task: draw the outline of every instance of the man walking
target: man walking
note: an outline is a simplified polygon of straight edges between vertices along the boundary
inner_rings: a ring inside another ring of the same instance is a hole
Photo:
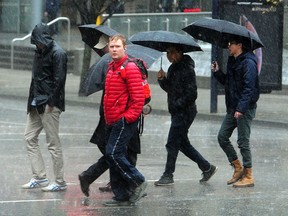
[[[127,144],[136,130],[138,124],[138,120],[144,104],[144,92],[142,76],[140,71],[134,62],[128,62],[124,68],[123,64],[127,61],[128,57],[125,51],[126,47],[126,39],[123,35],[117,34],[109,38],[109,52],[112,58],[112,62],[110,63],[105,83],[104,108],[104,115],[107,126],[106,141],[107,139],[106,153],[106,157],[109,164],[111,188],[115,196],[112,200],[105,203],[106,206],[125,205],[130,205],[136,202],[142,197],[147,186],[144,176],[131,164],[127,158]]]
[[[79,174],[79,178],[81,190],[85,196],[89,197],[90,185],[107,170],[109,169],[109,166],[105,156],[106,149],[105,130],[106,125],[104,116],[103,101],[105,92],[103,89],[102,94],[101,101],[99,109],[99,115],[100,117],[99,122],[89,142],[96,144],[103,156],[100,157],[97,162],[88,167],[88,169]],[[127,146],[127,158],[132,165],[136,167],[137,154],[140,154],[140,138],[139,133],[137,128]],[[109,52],[108,41],[109,43],[109,37],[103,34],[99,39],[99,41],[94,47],[97,51],[97,53],[101,56]],[[110,180],[109,183],[103,187],[99,187],[99,190],[103,192],[111,192]],[[105,78],[103,74],[103,80],[97,85],[104,85],[105,81]],[[108,63],[107,68],[108,70]]]
[[[209,163],[191,144],[188,137],[188,131],[196,116],[197,112],[196,102],[197,96],[197,91],[196,78],[194,68],[194,62],[189,55],[184,55],[181,47],[172,46],[167,49],[167,58],[172,63],[168,69],[167,77],[162,69],[158,73],[158,80],[160,87],[168,94],[168,109],[171,116],[171,124],[166,145],[167,153],[167,159],[164,173],[159,180],[155,182],[155,186],[165,186],[174,184],[173,174],[175,171],[176,162],[179,151],[196,163],[202,172],[203,177],[200,182],[206,182],[214,175],[217,170],[217,167]]]
[[[64,179],[63,160],[62,149],[59,136],[59,120],[61,112],[65,110],[65,87],[67,68],[67,57],[66,53],[51,37],[49,33],[49,29],[47,25],[43,23],[36,25],[32,32],[31,39],[31,44],[36,45],[32,73],[32,79],[30,87],[27,109],[28,115],[25,133],[25,138],[27,142],[27,146],[28,156],[30,160],[32,169],[32,178],[28,183],[23,185],[22,188],[27,189],[43,187],[42,191],[61,191],[66,190],[67,186]],[[45,166],[38,142],[38,137],[43,128],[45,130],[48,149],[52,157],[53,166],[55,178],[55,183],[49,184],[46,174]]]
[[[251,124],[256,112],[257,102],[259,98],[259,83],[257,65],[257,60],[249,45],[248,45],[239,37],[235,37],[228,42],[228,47],[230,55],[228,59],[226,74],[225,74],[220,70],[217,61],[210,67],[218,81],[225,86],[225,96],[227,112],[218,134],[218,142],[225,153],[229,161],[234,168],[234,172],[232,178],[226,182],[228,185],[233,184],[234,187],[250,187],[254,186],[254,179],[252,175],[252,160],[250,146],[249,142],[251,130]],[[243,167],[238,157],[236,151],[231,143],[230,138],[235,128],[237,128],[238,136],[237,142],[243,161]]]

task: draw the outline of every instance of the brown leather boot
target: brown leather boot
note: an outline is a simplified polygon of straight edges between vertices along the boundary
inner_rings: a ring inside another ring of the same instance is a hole
[[[252,175],[252,168],[244,168],[244,175],[241,180],[240,180],[233,185],[233,187],[253,187],[254,185],[254,179]]]
[[[231,165],[234,167],[234,172],[232,178],[229,180],[227,182],[228,185],[232,184],[236,182],[240,179],[241,179],[244,173],[243,168],[240,161],[239,160],[239,159],[235,160],[234,160]]]

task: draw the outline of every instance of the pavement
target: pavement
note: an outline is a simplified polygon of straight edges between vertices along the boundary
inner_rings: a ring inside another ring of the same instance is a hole
[[[258,105],[256,116],[254,122],[273,126],[288,127],[288,111],[287,107],[288,101],[288,97],[287,90],[283,90],[281,91],[276,91],[269,94],[261,94]],[[28,94],[31,76],[31,72],[29,71],[15,70],[0,68],[0,96],[10,98],[27,98]],[[67,77],[65,91],[66,89],[66,103],[70,105],[77,104],[82,104],[88,106],[98,106],[101,98],[101,92],[95,93],[87,97],[83,96],[78,96],[78,92],[80,83],[80,76],[72,74],[68,74]],[[224,95],[218,95],[217,113],[210,113],[210,89],[198,88],[198,98],[196,102],[198,110],[198,114],[197,118],[214,119],[222,119],[225,114],[225,102]],[[160,88],[158,84],[151,84],[152,98],[150,104],[152,107],[152,112],[155,114],[168,114],[167,107],[167,100],[166,93]]]
[[[210,89],[198,88],[198,97],[197,102],[198,114],[189,134],[190,140],[197,149],[219,168],[215,176],[206,185],[198,184],[200,174],[196,164],[192,164],[184,155],[180,154],[177,160],[177,168],[175,172],[175,185],[171,187],[155,187],[153,183],[163,171],[166,156],[165,143],[170,124],[167,108],[166,94],[158,85],[151,81],[152,97],[151,105],[153,110],[149,118],[145,119],[145,131],[141,138],[142,151],[138,158],[137,165],[148,181],[147,198],[143,199],[134,207],[103,207],[102,202],[111,198],[111,193],[99,193],[98,186],[107,184],[108,173],[104,174],[90,187],[91,195],[88,200],[84,199],[80,189],[77,175],[85,169],[101,155],[95,146],[90,144],[89,140],[97,124],[96,117],[90,118],[97,115],[101,97],[101,93],[95,93],[87,97],[78,96],[80,81],[80,76],[72,74],[67,74],[66,89],[66,99],[67,109],[61,120],[61,138],[65,152],[65,173],[68,184],[68,191],[61,193],[43,193],[38,190],[29,191],[23,190],[19,187],[30,175],[30,168],[23,139],[26,115],[23,111],[28,94],[31,77],[31,71],[13,70],[0,68],[0,111],[1,115],[0,154],[2,169],[0,181],[0,216],[40,215],[51,216],[57,215],[77,216],[81,215],[98,216],[114,215],[136,216],[162,216],[221,215],[225,216],[236,215],[287,215],[288,191],[285,186],[288,178],[287,167],[287,155],[288,97],[287,88],[267,94],[261,94],[251,138],[253,157],[254,175],[257,182],[255,187],[238,190],[226,185],[226,180],[230,177],[232,171],[222,151],[217,144],[217,133],[222,119],[225,114],[225,103],[223,94],[218,96],[217,113],[210,113]],[[53,174],[51,169],[49,152],[45,149],[45,145],[41,145],[43,149],[43,155],[47,164],[48,177],[52,178]],[[45,142],[45,138],[42,134],[39,141]],[[232,141],[236,143],[235,134]]]
[[[0,128],[0,154],[2,171],[0,181],[0,216],[25,216],[29,215],[50,216],[167,216],[207,216],[254,215],[258,216],[287,215],[288,199],[287,180],[288,176],[287,167],[287,140],[288,112],[287,107],[288,97],[286,92],[279,92],[261,95],[251,138],[251,142],[253,158],[253,174],[256,181],[256,186],[251,188],[237,189],[226,185],[226,180],[230,178],[232,171],[222,151],[217,143],[217,134],[221,120],[225,114],[224,95],[218,96],[218,113],[210,113],[210,90],[199,88],[197,101],[198,109],[198,114],[189,134],[189,139],[197,149],[212,163],[218,166],[218,171],[207,184],[199,184],[200,174],[197,165],[193,163],[182,154],[177,157],[177,168],[174,174],[175,185],[168,187],[154,187],[154,181],[158,179],[164,170],[166,154],[165,145],[170,123],[167,110],[166,93],[156,84],[151,84],[152,92],[152,113],[145,119],[145,130],[141,138],[141,152],[137,161],[137,167],[145,177],[148,182],[147,197],[142,199],[134,206],[106,207],[102,204],[113,197],[112,193],[100,193],[97,188],[106,184],[109,178],[108,171],[90,186],[91,194],[89,198],[85,198],[81,192],[77,175],[87,168],[101,156],[96,146],[90,144],[89,140],[97,122],[97,116],[101,93],[96,93],[86,97],[77,96],[81,77],[71,74],[67,74],[66,89],[66,100],[67,108],[61,119],[61,128],[60,135],[64,150],[65,176],[68,186],[67,191],[56,193],[44,193],[40,190],[24,190],[19,187],[28,180],[31,172],[23,137],[26,115],[24,111],[31,78],[31,72],[27,71],[4,69],[0,68],[0,111],[1,115]],[[46,164],[48,177],[51,181],[53,177],[50,155],[45,146],[45,137],[42,133],[39,138],[43,155]],[[232,138],[236,145],[235,132]]]

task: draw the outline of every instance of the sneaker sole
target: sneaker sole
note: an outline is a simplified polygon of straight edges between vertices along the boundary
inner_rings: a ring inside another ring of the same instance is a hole
[[[23,187],[23,186],[20,188],[25,189],[37,189],[46,187],[50,184],[48,184],[43,186],[29,187]]]
[[[250,187],[254,187],[254,182],[253,184],[241,185],[235,185],[234,183],[233,187],[236,188],[241,188]]]
[[[170,186],[174,185],[174,181],[173,183],[169,183],[165,184],[161,183],[154,183],[155,186]]]
[[[31,187],[26,186],[22,185],[21,188],[24,189],[34,189],[47,187],[49,185],[49,181],[47,179],[47,183],[46,181],[45,185],[43,185],[37,184],[37,186]]]
[[[67,190],[67,187],[66,189],[56,190],[44,190],[42,189],[43,192],[63,192]]]
[[[112,203],[104,203],[105,206],[109,207],[124,206],[134,206],[135,204],[129,201],[122,201],[124,202]]]
[[[48,189],[44,188],[40,189],[44,192],[59,192],[66,191],[67,190],[67,186],[66,188],[62,188],[51,190],[53,189]]]

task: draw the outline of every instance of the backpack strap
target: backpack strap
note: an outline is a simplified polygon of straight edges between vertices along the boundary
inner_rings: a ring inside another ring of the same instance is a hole
[[[128,62],[132,62],[130,61],[134,62],[129,58],[127,59],[126,59],[124,63],[123,62],[122,66],[124,69],[125,70],[121,70],[120,74],[122,78],[122,79],[126,80],[126,64],[127,66]]]

